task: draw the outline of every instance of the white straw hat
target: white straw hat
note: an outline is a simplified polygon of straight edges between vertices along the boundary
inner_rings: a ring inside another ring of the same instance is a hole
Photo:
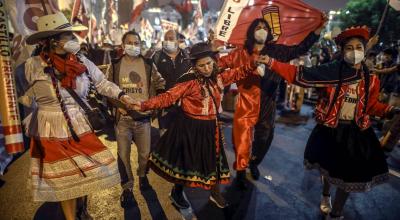
[[[39,17],[37,21],[37,25],[38,31],[32,34],[28,37],[26,39],[26,43],[31,45],[34,44],[43,39],[60,33],[67,32],[76,32],[88,30],[89,29],[85,26],[79,24],[75,25],[71,25],[71,24],[64,15],[63,13],[57,13],[53,14],[46,15]]]

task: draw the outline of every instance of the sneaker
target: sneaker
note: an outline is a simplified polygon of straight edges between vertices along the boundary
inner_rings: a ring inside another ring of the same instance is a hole
[[[328,214],[325,219],[326,220],[343,220],[344,218],[344,216],[332,216],[329,214]]]
[[[126,208],[131,207],[134,205],[134,196],[132,190],[133,189],[125,189],[122,193],[120,197],[120,203],[122,208]]]
[[[223,208],[227,207],[228,205],[226,201],[219,191],[218,193],[216,192],[211,192],[209,197],[210,201],[211,201],[216,204],[216,206],[222,209]]]
[[[145,191],[151,188],[151,184],[150,186],[147,176],[143,176],[145,177],[139,177],[139,187],[141,191]]]
[[[250,163],[249,167],[251,175],[254,180],[258,180],[260,175],[260,172],[257,165],[253,164]]]
[[[171,191],[171,193],[169,195],[170,200],[172,201],[174,205],[181,209],[188,209],[190,207],[190,203],[186,200],[183,194],[184,193],[183,191],[180,193],[175,190],[175,188],[174,187]]]
[[[246,177],[246,171],[244,170],[242,171],[237,171],[236,182],[237,187],[242,190],[246,190],[248,187],[248,185]]]

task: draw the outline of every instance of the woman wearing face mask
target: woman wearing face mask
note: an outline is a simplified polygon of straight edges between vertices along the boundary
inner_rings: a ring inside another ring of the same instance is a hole
[[[34,201],[51,202],[60,201],[66,220],[74,220],[76,216],[76,203],[77,199],[94,192],[114,186],[120,182],[116,161],[111,153],[95,135],[87,119],[84,111],[67,90],[72,90],[85,102],[87,95],[96,89],[100,94],[120,100],[125,103],[130,103],[134,101],[126,95],[114,84],[106,80],[103,73],[90,61],[84,57],[75,55],[81,47],[72,33],[88,29],[83,26],[72,26],[62,13],[41,16],[37,21],[38,31],[25,39],[28,44],[39,44],[40,55],[29,58],[25,65],[25,79],[28,85],[19,101],[26,105],[34,108],[32,113],[25,118],[24,122],[27,135],[31,138],[31,181]]]
[[[170,197],[174,204],[180,208],[188,208],[191,204],[183,197],[183,187],[200,187],[211,191],[210,200],[214,202],[218,207],[222,208],[226,206],[225,200],[220,193],[218,185],[229,182],[230,174],[223,146],[218,120],[218,112],[221,102],[221,95],[225,86],[251,75],[256,66],[253,58],[249,60],[240,67],[219,73],[215,63],[215,54],[206,43],[198,43],[191,48],[190,58],[193,66],[189,72],[183,75],[175,86],[166,92],[149,100],[137,104],[137,109],[143,111],[166,108],[177,102],[180,103],[179,112],[173,123],[169,125],[168,129],[158,142],[156,149],[150,155],[150,166],[158,174],[175,185],[171,192]]]
[[[271,145],[274,132],[275,120],[276,102],[279,85],[282,78],[262,66],[262,65],[256,70],[262,73],[263,77],[254,75],[238,82],[238,87],[240,95],[237,102],[234,118],[233,135],[233,140],[236,158],[234,164],[234,168],[237,172],[237,183],[240,188],[246,188],[247,183],[246,178],[246,170],[249,166],[253,179],[257,180],[260,175],[258,168]],[[217,61],[221,69],[238,67],[247,62],[249,58],[254,54],[264,54],[284,62],[288,62],[306,53],[310,48],[318,39],[323,26],[322,23],[318,29],[310,33],[299,45],[291,46],[281,45],[274,42],[270,26],[264,19],[260,18],[253,21],[249,26],[243,48],[239,48],[231,52],[226,56],[222,57]]]
[[[137,147],[138,157],[138,165],[137,174],[139,177],[139,184],[141,191],[150,188],[146,175],[147,173],[147,165],[151,144],[151,112],[142,113],[131,111],[127,111],[120,108],[116,110],[115,119],[116,124],[115,129],[118,148],[118,161],[122,162],[118,164],[121,177],[121,185],[123,189],[120,199],[121,206],[125,208],[134,204],[133,195],[134,178],[131,166],[131,145],[133,141]],[[155,96],[157,92],[164,89],[165,82],[150,59],[144,58],[141,54],[141,40],[139,34],[134,31],[129,31],[124,34],[122,38],[122,47],[124,50],[124,55],[113,62],[108,74],[108,79],[116,84],[128,95],[134,100],[143,101]]]
[[[326,89],[321,93],[315,111],[317,124],[309,138],[304,155],[304,163],[307,168],[316,168],[321,172],[323,183],[323,189],[320,207],[323,213],[328,214],[327,219],[342,219],[342,210],[350,192],[362,192],[370,190],[374,186],[380,184],[388,180],[388,169],[383,151],[377,138],[371,126],[370,116],[391,117],[399,113],[399,109],[378,102],[379,88],[379,80],[375,75],[371,74],[363,61],[365,54],[365,45],[369,38],[369,30],[365,27],[358,27],[345,30],[335,38],[336,43],[341,49],[341,59],[319,66],[308,68],[304,67],[300,68],[265,57],[270,69],[278,73],[289,82],[305,87],[321,87]],[[335,200],[332,209],[330,198],[330,185],[337,186]]]

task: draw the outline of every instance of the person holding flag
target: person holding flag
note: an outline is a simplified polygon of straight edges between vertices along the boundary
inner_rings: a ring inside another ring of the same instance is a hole
[[[239,96],[234,117],[233,134],[233,140],[236,158],[234,164],[234,169],[237,170],[237,185],[244,190],[247,186],[246,175],[246,168],[249,167],[253,178],[257,180],[260,174],[258,166],[262,161],[270,146],[273,138],[275,118],[276,101],[277,91],[282,78],[260,65],[257,69],[263,76],[262,78],[258,76],[254,75],[238,82]],[[287,24],[286,29],[278,30],[282,34],[288,31],[300,31],[292,26],[305,26],[301,22],[305,23],[314,28],[310,30],[309,27],[305,28],[300,37],[296,36],[298,42],[291,42],[291,46],[285,44],[285,36],[280,36],[279,44],[275,41],[278,36],[276,31],[266,19],[270,15],[265,13],[269,6],[264,7],[263,3],[247,8],[243,9],[239,18],[243,18],[240,23],[249,23],[245,37],[244,42],[240,42],[241,38],[237,36],[244,31],[243,25],[234,27],[230,36],[227,42],[241,43],[245,46],[232,51],[226,56],[220,58],[218,62],[219,67],[223,69],[230,68],[234,68],[240,66],[244,63],[254,54],[266,54],[280,61],[287,62],[300,56],[305,54],[318,39],[326,21],[321,12],[317,11],[312,11],[308,6],[295,4],[301,11],[295,13],[303,13],[308,10],[310,16],[314,14],[317,18],[309,20],[306,16],[303,20]],[[287,3],[278,5],[283,17],[285,10],[291,11],[290,4]],[[254,17],[257,12],[264,13],[263,18],[258,17],[252,21],[247,21],[248,17]],[[217,38],[224,40],[221,36],[223,28],[219,32],[217,29]],[[254,129],[254,142],[252,139]],[[282,20],[288,19],[281,17]]]
[[[308,140],[304,155],[304,163],[306,168],[319,170],[322,176],[323,188],[322,197],[320,208],[323,213],[328,214],[327,219],[343,219],[342,210],[350,192],[364,192],[379,184],[386,182],[389,178],[388,167],[382,147],[371,125],[370,117],[375,116],[391,118],[400,113],[400,108],[378,102],[380,82],[377,76],[370,73],[364,62],[366,44],[369,39],[369,30],[365,27],[353,27],[345,30],[336,37],[335,41],[340,49],[339,59],[319,66],[309,68],[296,66],[280,62],[276,59],[266,56],[265,60],[268,64],[268,68],[277,73],[289,82],[304,87],[319,87],[323,89],[319,97],[315,111],[317,124],[313,130]],[[331,184],[337,187],[335,199],[332,208],[330,196],[330,188]]]

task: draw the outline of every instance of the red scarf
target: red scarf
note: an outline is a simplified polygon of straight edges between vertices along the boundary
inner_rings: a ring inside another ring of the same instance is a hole
[[[54,67],[57,71],[64,75],[62,79],[61,80],[61,86],[64,88],[71,88],[75,89],[76,87],[76,77],[80,75],[86,71],[87,69],[85,65],[78,61],[77,56],[73,54],[68,54],[66,58],[63,58],[58,55],[54,53],[41,53],[40,55],[42,58],[44,60],[50,65]]]

